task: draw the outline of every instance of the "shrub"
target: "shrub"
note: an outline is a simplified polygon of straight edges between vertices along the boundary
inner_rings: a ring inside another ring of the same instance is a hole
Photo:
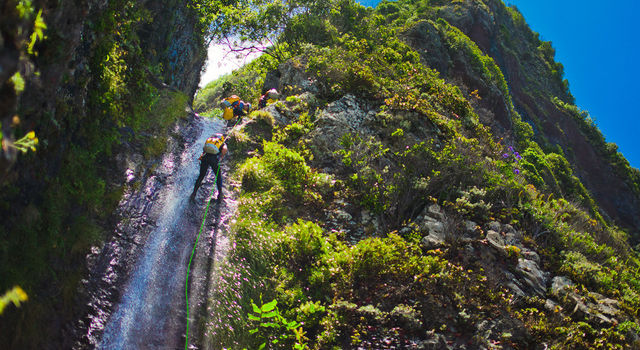
[[[283,260],[288,260],[288,269],[297,274],[304,276],[309,273],[309,267],[313,266],[320,257],[328,252],[328,246],[322,234],[322,229],[314,223],[308,221],[304,221],[299,219],[296,223],[283,230],[286,237],[282,247]]]
[[[273,128],[275,121],[273,115],[269,112],[261,110],[257,110],[255,111],[254,111],[249,114],[249,118],[253,119],[260,122],[264,123],[270,127]]]
[[[270,169],[263,160],[255,158],[249,158],[239,167],[239,172],[242,183],[242,187],[243,191],[250,192],[260,191],[263,192],[268,190],[278,184],[278,180]]]
[[[288,149],[276,142],[263,142],[264,153],[262,160],[271,171],[282,183],[284,189],[296,197],[300,197],[306,185],[311,169],[307,166],[303,157],[298,152]]]

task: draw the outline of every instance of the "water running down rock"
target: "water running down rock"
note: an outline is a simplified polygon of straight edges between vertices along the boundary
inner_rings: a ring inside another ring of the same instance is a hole
[[[146,348],[169,349],[183,348],[186,323],[185,283],[187,262],[198,232],[208,197],[215,183],[212,173],[206,177],[195,203],[189,203],[188,197],[198,172],[197,158],[205,139],[211,134],[221,130],[222,124],[215,121],[195,119],[186,125],[176,127],[175,134],[182,136],[183,143],[176,142],[154,171],[141,174],[139,179],[134,176],[134,171],[128,171],[128,182],[141,182],[139,189],[125,195],[119,206],[119,222],[113,239],[101,249],[95,248],[90,259],[93,263],[92,276],[83,283],[89,297],[88,313],[77,325],[75,348],[94,347],[100,349]],[[226,230],[234,202],[227,197],[223,202],[211,207],[192,263],[189,281],[190,332],[189,344],[197,342],[202,333],[197,320],[204,310],[209,285],[215,282],[211,278],[215,260],[221,260],[227,248]]]

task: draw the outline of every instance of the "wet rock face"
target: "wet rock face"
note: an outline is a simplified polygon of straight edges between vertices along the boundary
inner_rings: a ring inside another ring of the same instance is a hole
[[[3,2],[0,6],[0,119],[5,137],[11,134],[10,129],[14,115],[19,114],[22,130],[34,130],[41,142],[36,153],[27,161],[16,160],[16,152],[0,152],[0,175],[7,184],[26,189],[21,195],[24,202],[39,206],[48,181],[58,176],[66,153],[72,143],[85,148],[90,141],[77,133],[80,122],[99,120],[102,126],[110,129],[114,125],[97,111],[89,109],[87,104],[92,88],[100,77],[90,70],[91,63],[105,53],[94,51],[104,38],[115,34],[102,32],[99,24],[110,2],[105,0],[70,1],[31,0],[36,13],[40,10],[47,26],[46,39],[36,44],[37,57],[18,50],[32,31],[34,18],[21,18],[15,10],[15,1]],[[162,63],[165,83],[191,95],[196,90],[205,53],[194,27],[197,20],[186,8],[187,0],[164,1],[152,0],[139,0],[136,5],[150,10],[154,17],[139,34],[142,50],[139,54],[148,58],[151,64]],[[119,186],[128,180],[124,170],[128,168],[134,173],[140,171],[133,164],[141,164],[138,155],[124,153],[129,151],[126,146],[114,151],[111,159],[102,158],[98,161],[115,165],[105,177],[110,185]],[[47,312],[54,320],[42,328],[42,341],[47,340],[50,348],[70,348],[56,345],[64,343],[59,325],[76,310],[68,310],[63,313]],[[17,97],[13,85],[6,80],[19,70],[25,80],[25,90]],[[0,344],[11,344],[9,327],[4,324],[16,321],[4,317],[0,322],[0,328],[7,331],[0,335]],[[74,275],[84,268],[75,260],[72,266],[64,266],[62,261],[56,268]],[[24,210],[19,202],[8,211],[0,213],[1,220]],[[56,283],[46,282],[42,295],[59,294]],[[34,295],[32,303],[40,302]],[[92,215],[79,211],[78,215]],[[25,348],[38,347],[33,344]],[[62,309],[61,304],[54,307]]]

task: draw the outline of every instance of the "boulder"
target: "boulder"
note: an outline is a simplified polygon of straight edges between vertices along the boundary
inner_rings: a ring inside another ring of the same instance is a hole
[[[568,277],[562,276],[557,276],[552,279],[551,290],[551,295],[555,296],[560,298],[568,293],[573,292],[574,284]]]
[[[445,246],[444,239],[438,236],[434,235],[427,235],[422,238],[421,243],[422,247],[427,250],[430,250],[440,248]]]
[[[517,271],[521,274],[521,279],[531,291],[541,297],[545,294],[547,287],[548,278],[547,273],[541,270],[541,269],[536,261],[520,258],[518,260]]]
[[[485,228],[487,230],[492,230],[498,232],[502,232],[502,227],[500,223],[496,221],[492,221],[487,224]]]
[[[421,241],[423,248],[429,250],[439,248],[445,246],[445,236],[444,227],[443,223],[432,218],[427,216],[425,220],[420,224],[420,231],[425,235]]]
[[[490,246],[494,247],[496,249],[500,252],[504,252],[506,255],[505,244],[505,243],[502,237],[497,231],[493,230],[489,230],[486,235],[486,239]]]
[[[523,234],[520,232],[514,229],[511,225],[507,224],[502,227],[502,232],[504,232],[505,237],[504,239],[506,244],[511,245],[518,246],[516,247],[522,248],[522,246]]]
[[[434,220],[435,219],[429,218],[423,222],[420,226],[420,230],[424,233],[428,235],[434,235],[444,239],[444,226],[442,222]]]
[[[441,207],[437,204],[433,204],[427,207],[427,214],[428,216],[437,220],[444,220],[444,213]]]
[[[530,250],[526,248],[522,248],[521,250],[521,254],[523,258],[534,261],[535,262],[539,265],[541,261],[539,256],[537,253],[537,252]]]

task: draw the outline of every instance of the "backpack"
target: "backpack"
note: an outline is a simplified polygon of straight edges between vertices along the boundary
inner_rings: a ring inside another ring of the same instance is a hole
[[[203,149],[204,152],[208,154],[218,154],[224,144],[224,138],[223,136],[221,137],[211,137],[206,140]]]
[[[240,99],[237,95],[233,95],[221,101],[220,106],[223,110],[223,117],[225,120],[229,120],[233,118],[234,116],[233,109],[240,103]]]

